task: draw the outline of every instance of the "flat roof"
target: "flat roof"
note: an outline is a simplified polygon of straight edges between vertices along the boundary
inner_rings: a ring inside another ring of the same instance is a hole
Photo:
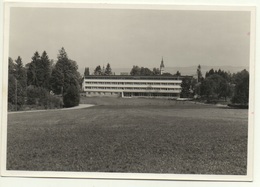
[[[124,75],[88,75],[90,76],[85,76],[85,79],[116,79],[133,80],[180,80],[186,77],[193,77],[191,76],[165,76],[161,75],[147,76],[140,76]]]

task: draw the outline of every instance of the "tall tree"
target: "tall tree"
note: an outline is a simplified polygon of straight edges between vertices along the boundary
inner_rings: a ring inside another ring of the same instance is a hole
[[[89,76],[90,74],[89,67],[85,67],[84,76]]]
[[[130,75],[136,76],[137,74],[137,76],[140,75],[141,75],[141,68],[137,66],[134,65],[132,69],[131,70]]]
[[[80,95],[78,91],[77,92],[77,87],[74,85],[70,85],[67,89],[64,95],[64,100],[63,98],[64,104],[65,107],[69,107],[78,106],[79,104],[80,99]]]
[[[38,73],[40,77],[39,80],[41,77],[41,81],[39,85],[40,86],[48,90],[50,89],[50,83],[49,85],[51,74],[51,63],[47,54],[46,51],[44,51],[41,56],[41,64],[39,64],[40,66],[38,69],[37,75]]]
[[[153,68],[153,72],[152,70],[153,75],[160,75],[160,71],[159,68]]]
[[[56,94],[63,94],[64,86],[64,76],[63,71],[61,65],[57,65],[56,67],[56,64],[51,74],[51,77],[50,82],[52,91]]]
[[[59,53],[57,57],[58,59],[58,63],[60,61],[64,61],[64,62],[69,60],[68,56],[63,46],[60,51],[59,49]]]
[[[178,70],[175,75],[176,76],[181,76],[181,74]]]
[[[16,81],[17,81],[15,73],[16,73],[16,65],[13,61],[12,58],[9,57],[8,66],[8,103],[13,104],[15,104],[16,100],[16,83],[17,85]]]
[[[26,92],[26,84],[27,80],[25,67],[23,65],[22,60],[20,56],[18,56],[18,58],[14,61],[16,62],[15,77],[16,101],[17,106],[18,104],[18,109],[23,106],[25,102]]]
[[[149,76],[153,75],[153,73],[150,69],[145,67],[141,67],[140,71],[140,75],[145,76]]]
[[[197,72],[197,76],[198,82],[201,82],[202,80],[202,76],[201,67],[202,66],[198,65]]]
[[[214,69],[213,68],[208,71],[210,72],[206,72],[205,77],[206,78],[210,76],[211,75],[215,74]]]
[[[201,89],[202,95],[206,96],[209,99],[219,99],[222,97],[226,98],[225,99],[229,96],[230,96],[230,88],[229,84],[223,77],[218,74],[213,73],[215,74],[211,75],[204,80],[201,85]]]
[[[27,74],[28,80],[27,78],[27,83],[28,87],[30,85],[37,87],[42,87],[48,90],[50,89],[49,81],[50,79],[52,67],[51,66],[51,62],[45,50],[41,55],[41,57],[37,51],[34,54],[33,58],[32,56],[32,61],[28,64],[27,65]]]
[[[12,58],[10,57],[9,56],[8,63],[8,70],[9,74],[15,74],[16,64],[14,63]]]
[[[220,69],[217,71],[216,69],[215,72],[213,68],[208,72],[206,72],[205,77],[206,78],[210,76],[215,74],[219,75],[229,82],[231,81],[231,75],[229,72],[225,72],[225,71]]]
[[[36,51],[34,54],[33,58],[32,56],[32,61],[29,63],[27,73],[27,83],[28,87],[30,85],[37,86],[39,85],[38,81],[37,70],[37,65],[40,64],[40,60],[41,61],[39,53]]]
[[[235,87],[234,95],[232,99],[232,103],[243,104],[248,104],[249,100],[249,73],[248,71],[244,69],[243,71],[239,72],[238,73],[234,75],[234,79]]]
[[[8,103],[12,104],[12,105],[16,104],[17,98],[17,80],[14,75],[9,73],[8,78]]]
[[[132,69],[131,70],[130,75],[137,76],[141,76],[139,75],[144,76],[159,75],[160,73],[159,69],[153,68],[152,72],[149,68],[145,67],[141,67],[141,68],[137,66],[134,65]]]
[[[94,72],[94,75],[102,75],[102,70],[100,65],[99,65],[95,68]]]
[[[181,90],[180,97],[183,98],[191,98],[195,95],[194,94],[195,81],[193,81],[193,78],[189,77],[188,77],[184,77],[182,80],[181,86]]]
[[[17,56],[19,57],[15,60],[16,64],[16,76],[17,80],[19,80],[21,82],[22,86],[26,86],[26,72],[22,62],[22,60],[20,56]]]
[[[108,63],[105,70],[105,75],[112,75],[112,70],[110,64]]]
[[[78,67],[76,62],[74,61],[69,59],[67,54],[64,48],[62,47],[60,51],[59,49],[58,60],[54,67],[53,71],[51,75],[51,85],[52,89],[55,94],[60,94],[64,95],[66,92],[66,90],[71,86],[69,85],[74,85],[78,92],[79,92],[80,88],[80,82],[81,78],[79,72],[77,71]]]

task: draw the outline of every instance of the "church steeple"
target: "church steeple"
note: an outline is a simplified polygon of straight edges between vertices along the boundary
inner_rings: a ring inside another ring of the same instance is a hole
[[[160,74],[162,75],[164,71],[164,65],[163,56],[161,61],[160,68]]]
[[[102,74],[103,75],[105,75],[105,68],[103,63]]]

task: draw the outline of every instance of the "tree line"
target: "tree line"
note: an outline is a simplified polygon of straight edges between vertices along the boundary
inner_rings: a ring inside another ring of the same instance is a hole
[[[136,65],[134,65],[130,72],[130,75],[137,76],[147,76],[156,75],[160,75],[160,71],[159,68],[153,68],[151,71],[149,68],[145,67],[140,67]]]
[[[146,76],[161,75],[159,68],[155,68],[155,66],[152,70],[146,67],[140,67],[136,65],[134,65],[131,70],[130,73],[130,75],[135,76]],[[100,65],[96,66],[96,67],[93,72],[93,75],[114,75],[116,74],[112,72],[112,70],[111,66],[108,62],[106,67],[105,69],[104,65],[102,69]],[[176,73],[177,74],[165,73],[162,74],[164,76],[173,76],[171,75],[181,76],[181,74],[178,70]],[[90,74],[90,72],[89,67],[85,67],[84,74],[84,76],[89,76]]]
[[[8,110],[23,110],[29,107],[29,109],[33,107],[36,108],[44,108],[46,109],[51,108],[70,107],[75,106],[79,104],[79,98],[80,86],[82,79],[78,71],[77,63],[69,58],[64,48],[62,47],[58,54],[56,63],[48,57],[46,50],[41,55],[36,51],[34,54],[30,63],[27,63],[24,67],[22,60],[20,56],[14,61],[9,56],[8,83]]]
[[[200,64],[197,69],[197,78],[189,77],[185,77],[182,81],[181,88],[182,86],[181,97],[186,98],[195,98],[208,101],[206,102],[216,102],[220,100],[228,101],[228,100],[235,104],[248,105],[249,99],[249,72],[245,69],[239,72],[231,74],[231,73],[221,70],[222,69],[216,70],[212,69],[205,73],[205,77],[202,76],[201,69]]]
[[[152,76],[156,75],[169,76],[181,76],[181,74],[178,70],[176,73],[177,74],[173,74],[166,72],[168,73],[162,73],[161,75],[160,69],[154,67],[152,70],[146,67],[140,67],[136,65],[134,65],[131,70],[130,73],[130,75],[137,76]]]
[[[105,69],[104,65],[102,69],[100,65],[98,65],[94,70],[93,75],[111,75],[113,74],[112,69],[109,63],[108,62],[106,68]],[[90,74],[90,72],[89,67],[85,67],[84,74],[84,76],[89,76]]]

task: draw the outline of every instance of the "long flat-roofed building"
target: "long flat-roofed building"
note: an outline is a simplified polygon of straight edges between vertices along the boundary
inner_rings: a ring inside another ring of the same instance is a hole
[[[110,96],[133,97],[145,97],[168,98],[180,98],[182,80],[184,76],[163,76],[159,75],[153,76],[141,76],[121,75],[99,76],[92,75],[88,75],[90,76],[85,76],[84,80],[83,89],[86,93],[86,96]]]

